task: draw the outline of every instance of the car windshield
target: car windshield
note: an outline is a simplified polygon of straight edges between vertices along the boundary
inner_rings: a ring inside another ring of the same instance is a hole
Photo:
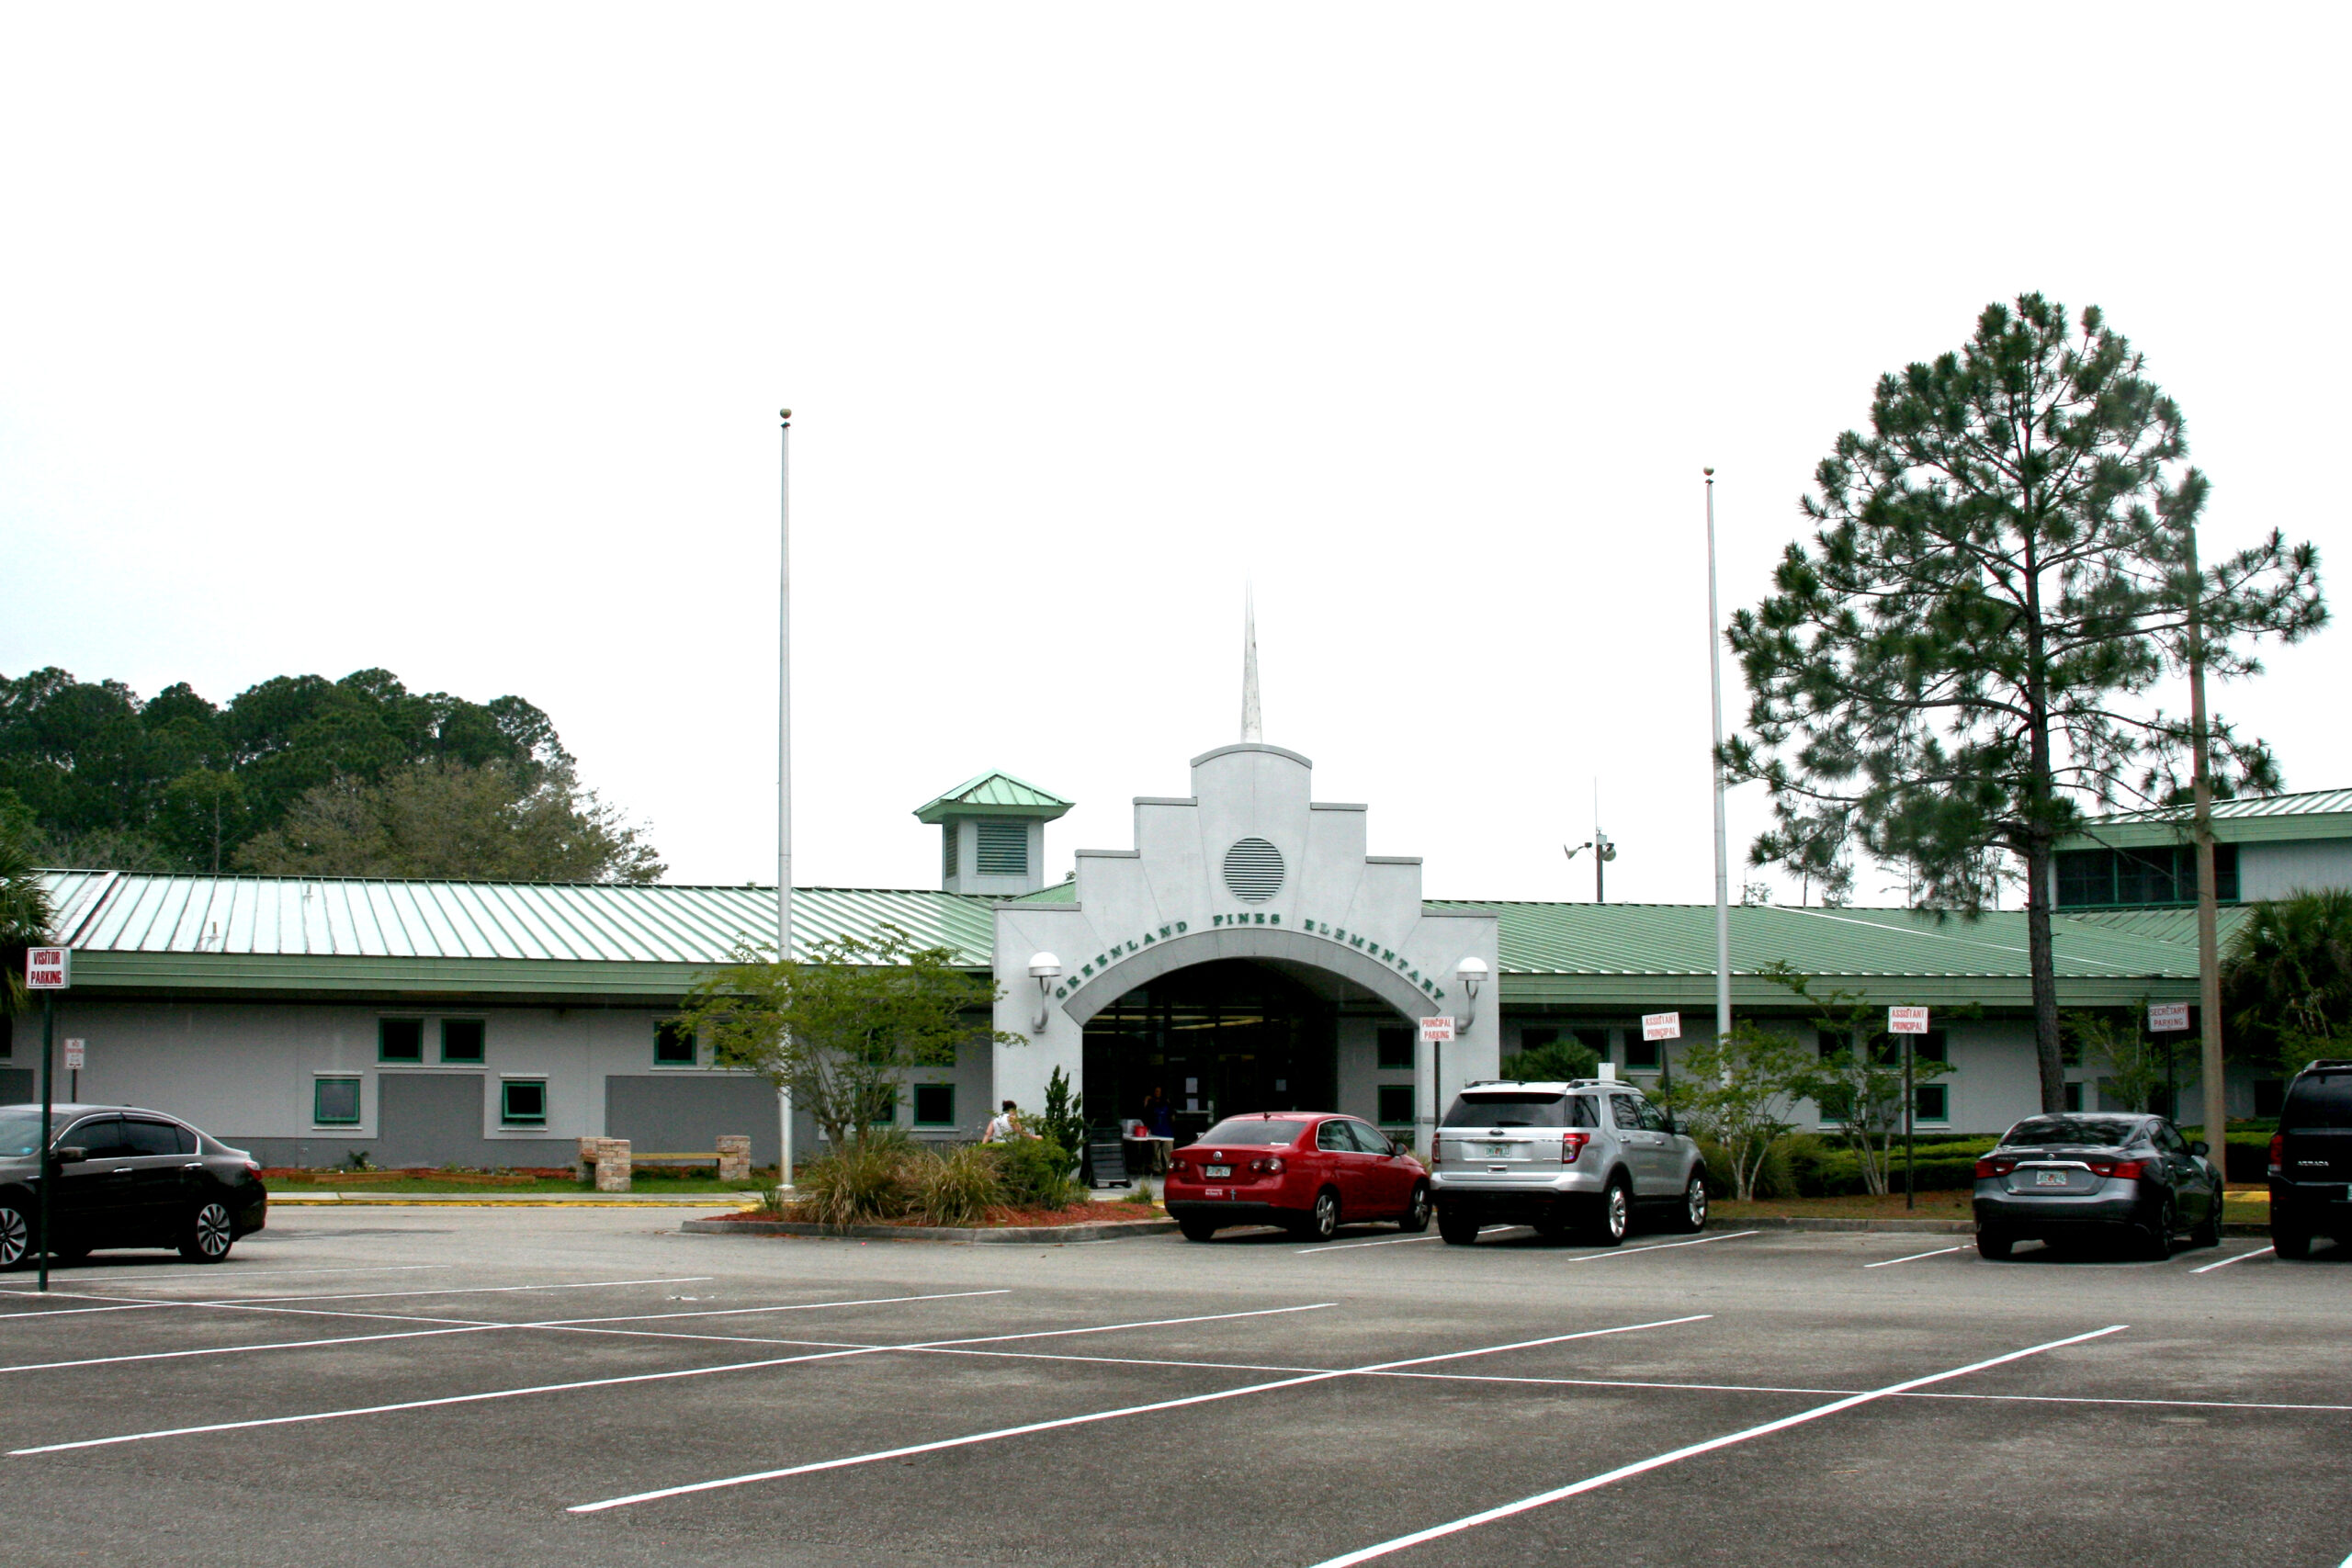
[[[1523,1127],[1557,1128],[1567,1124],[1566,1107],[1569,1097],[1560,1092],[1517,1091],[1466,1095],[1456,1099],[1442,1121],[1443,1127]]]
[[[2027,1119],[2012,1127],[2001,1142],[2011,1146],[2062,1145],[2117,1145],[2132,1142],[2141,1124],[2138,1118],[2112,1116],[2046,1116]]]
[[[1230,1118],[1215,1125],[1198,1142],[1208,1145],[1288,1145],[1297,1138],[1306,1124],[1302,1120],[1292,1118]]]
[[[2283,1131],[2297,1132],[2329,1129],[2352,1129],[2352,1074],[2331,1073],[2308,1077],[2294,1087],[2282,1111],[2280,1126]]]
[[[28,1158],[34,1154],[40,1136],[40,1112],[36,1110],[0,1110],[0,1157]]]

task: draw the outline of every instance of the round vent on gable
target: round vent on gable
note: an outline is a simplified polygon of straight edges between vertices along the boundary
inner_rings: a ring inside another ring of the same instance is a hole
[[[1227,852],[1224,864],[1224,878],[1232,894],[1244,901],[1258,902],[1271,898],[1281,887],[1284,873],[1283,860],[1276,846],[1262,838],[1250,837],[1238,841]]]

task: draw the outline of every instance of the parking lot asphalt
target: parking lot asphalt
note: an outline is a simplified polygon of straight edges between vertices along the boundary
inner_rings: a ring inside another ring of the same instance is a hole
[[[1498,1230],[1467,1250],[1368,1226],[1316,1247],[1268,1232],[1037,1247],[691,1236],[646,1212],[313,1209],[284,1212],[214,1269],[160,1253],[104,1255],[57,1273],[45,1299],[23,1273],[0,1279],[0,1557],[12,1563],[746,1565],[953,1563],[1326,1565],[2012,1563],[2108,1567],[2184,1559],[2340,1568],[2352,1540],[2352,1251],[2282,1264],[2252,1238],[2146,1263],[2022,1253],[1995,1265],[1939,1236],[1716,1232],[1585,1249]]]

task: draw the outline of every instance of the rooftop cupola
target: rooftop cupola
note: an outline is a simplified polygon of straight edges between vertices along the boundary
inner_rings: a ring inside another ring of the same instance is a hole
[[[1043,825],[1066,814],[1073,805],[1008,773],[992,771],[974,778],[919,807],[914,814],[923,823],[939,825],[943,830],[942,888],[951,893],[1011,896],[1039,890],[1043,885]]]

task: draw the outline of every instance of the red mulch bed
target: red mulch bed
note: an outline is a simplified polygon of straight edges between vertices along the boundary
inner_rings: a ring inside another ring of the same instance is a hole
[[[1157,1207],[1147,1212],[1140,1205],[1080,1201],[1057,1210],[998,1206],[986,1211],[975,1228],[1055,1226],[1155,1220],[1166,1217]],[[709,1217],[729,1221],[746,1222],[767,1220],[775,1217],[754,1209]],[[924,1222],[911,1217],[896,1220],[869,1222],[919,1228]]]

